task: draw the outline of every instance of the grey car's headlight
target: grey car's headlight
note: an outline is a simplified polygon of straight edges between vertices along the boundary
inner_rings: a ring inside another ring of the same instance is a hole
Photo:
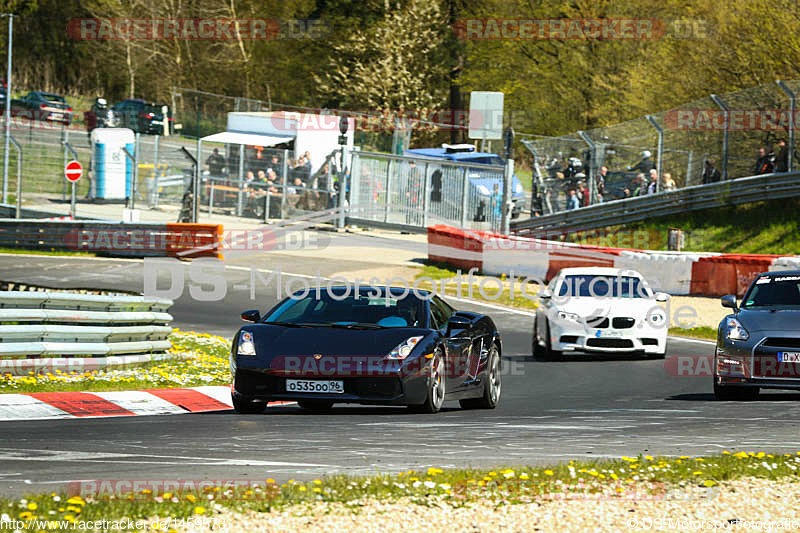
[[[730,340],[734,340],[745,341],[750,337],[748,332],[737,319],[733,318],[727,318],[725,324],[726,338]]]
[[[238,346],[237,351],[237,356],[241,356],[254,357],[256,354],[255,348],[253,340],[253,334],[248,331],[241,331],[240,334]]]

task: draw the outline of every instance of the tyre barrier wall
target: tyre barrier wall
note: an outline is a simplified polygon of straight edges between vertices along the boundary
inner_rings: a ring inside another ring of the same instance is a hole
[[[1,291],[0,296],[0,374],[10,373],[15,375],[60,370],[75,371],[138,363],[162,359],[165,352],[172,346],[169,340],[171,315],[167,312],[173,302],[167,299],[137,296],[99,295],[77,293],[38,291]]]
[[[20,249],[87,252],[116,257],[212,257],[223,258],[220,252],[223,235],[223,226],[216,224],[165,223],[120,223],[100,221],[59,221],[0,219],[0,247]]]
[[[532,277],[548,282],[561,268],[601,266],[635,270],[641,273],[654,289],[676,295],[720,296],[731,293],[741,297],[758,272],[800,269],[800,257],[789,256],[650,251],[582,245],[460,229],[442,225],[428,227],[428,256],[431,261],[447,264],[463,270],[474,268],[487,275],[513,274],[518,277]]]

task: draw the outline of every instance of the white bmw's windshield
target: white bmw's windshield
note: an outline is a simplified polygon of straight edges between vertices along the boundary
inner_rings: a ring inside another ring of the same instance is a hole
[[[611,276],[578,274],[565,276],[558,285],[558,296],[565,297],[623,298],[649,298],[653,295],[640,278],[633,276]]]

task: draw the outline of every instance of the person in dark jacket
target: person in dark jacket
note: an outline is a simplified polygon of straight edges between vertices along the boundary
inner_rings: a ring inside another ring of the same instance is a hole
[[[774,154],[770,155],[765,147],[760,147],[758,157],[754,169],[754,175],[768,174],[774,171]]]
[[[646,175],[649,175],[650,171],[656,168],[656,166],[651,159],[652,155],[650,151],[646,150],[641,153],[642,159],[636,165],[627,167],[627,171],[633,171],[640,172]]]
[[[720,181],[721,177],[720,171],[716,169],[712,160],[708,159],[705,162],[704,169],[702,175],[702,183],[707,184],[714,183]]]
[[[775,172],[788,172],[788,150],[787,145],[785,139],[779,139],[777,143],[778,147],[778,152],[776,156],[775,163]]]

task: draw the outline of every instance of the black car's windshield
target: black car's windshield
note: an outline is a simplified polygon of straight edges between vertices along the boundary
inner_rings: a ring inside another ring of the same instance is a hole
[[[800,275],[789,275],[787,276],[763,276],[759,277],[746,296],[742,304],[742,308],[748,308],[770,306],[800,306]]]
[[[643,284],[641,278],[630,276],[620,276],[586,275],[567,275],[560,283],[558,290],[558,296],[610,298],[650,298],[650,292]]]
[[[344,289],[335,288],[329,291],[325,289],[321,290],[318,298],[316,290],[311,290],[303,297],[288,298],[264,319],[268,323],[287,323],[318,326],[322,325],[352,329],[377,329],[383,327],[425,327],[424,302],[410,293],[401,299],[402,293],[387,296],[385,290],[374,288],[369,289],[351,290],[348,295]]]
[[[50,102],[65,103],[65,101],[63,97],[54,94],[48,93],[40,93],[40,95],[42,99]]]

